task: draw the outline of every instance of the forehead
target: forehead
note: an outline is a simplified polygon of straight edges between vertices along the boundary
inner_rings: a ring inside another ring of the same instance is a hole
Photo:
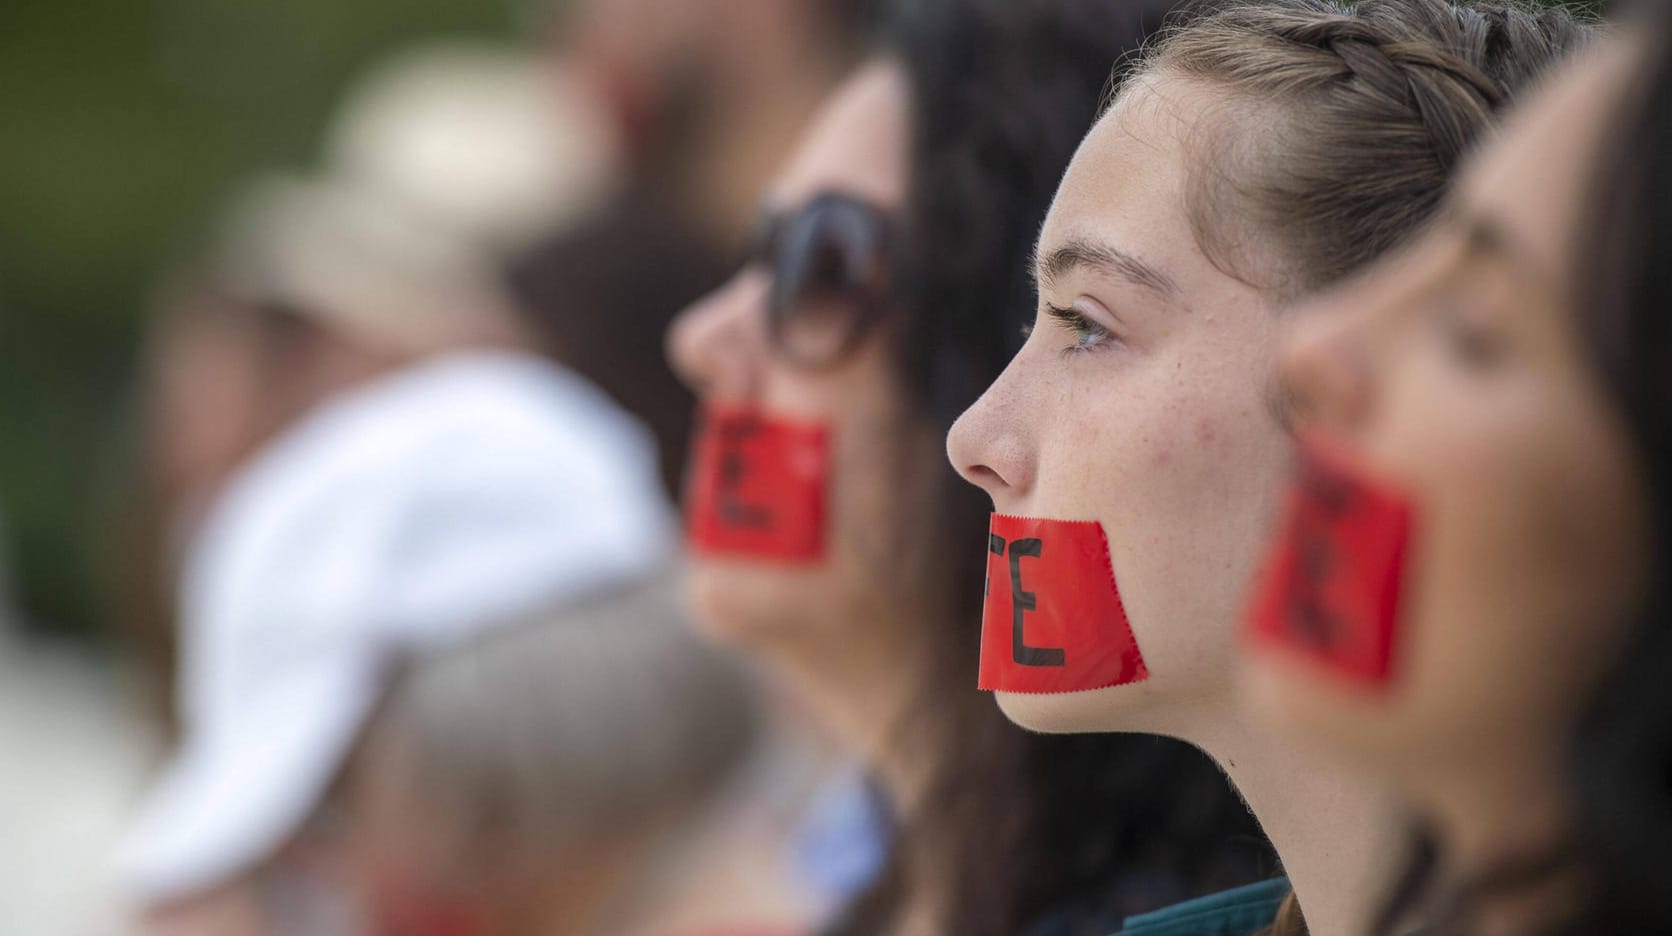
[[[834,191],[859,197],[888,209],[905,203],[910,151],[910,95],[904,71],[895,62],[879,61],[860,68],[831,95],[814,119],[791,160],[772,186],[768,199],[774,206],[793,207],[820,193]]]
[[[1197,126],[1196,114],[1209,103],[1206,90],[1195,83],[1171,78],[1147,76],[1132,80],[1083,141],[1066,172],[1041,233],[1042,248],[1079,238],[1103,242],[1169,263],[1186,263],[1185,255],[1196,253],[1185,210],[1187,142]]]
[[[1569,271],[1570,238],[1581,219],[1580,214],[1592,180],[1592,165],[1625,90],[1637,75],[1642,49],[1629,39],[1614,37],[1600,43],[1541,89],[1509,120],[1501,136],[1485,151],[1460,186],[1460,201],[1466,208],[1496,220],[1534,255],[1533,259],[1564,280]]]

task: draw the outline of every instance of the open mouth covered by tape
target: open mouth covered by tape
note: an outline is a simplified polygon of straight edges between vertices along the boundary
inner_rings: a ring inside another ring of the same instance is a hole
[[[1252,643],[1310,660],[1352,681],[1379,689],[1393,679],[1402,601],[1413,526],[1413,511],[1409,500],[1394,487],[1367,474],[1343,451],[1319,438],[1301,439],[1300,465],[1289,496],[1286,513],[1254,591],[1248,613],[1248,635]]]
[[[827,490],[829,466],[828,433],[823,425],[773,416],[749,405],[708,405],[701,413],[686,490],[687,536],[692,549],[701,555],[742,557],[798,563],[818,562],[825,555]]]
[[[1118,592],[1103,527],[1097,522],[1051,520],[994,514],[990,526],[979,689],[1019,693],[1063,693],[1105,688],[1144,680],[1149,676]]]

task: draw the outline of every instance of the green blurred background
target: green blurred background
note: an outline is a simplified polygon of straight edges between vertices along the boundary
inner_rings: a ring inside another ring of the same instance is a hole
[[[96,568],[110,559],[112,503],[129,446],[125,431],[142,314],[155,273],[195,230],[219,195],[253,170],[307,163],[335,98],[360,70],[384,53],[419,39],[447,36],[510,37],[533,33],[526,22],[542,5],[519,9],[492,0],[358,0],[85,0],[79,3],[0,1],[0,365],[0,512],[25,617],[40,629],[78,636],[94,634],[102,611]]]
[[[155,271],[201,223],[218,195],[252,170],[307,163],[336,95],[378,55],[415,40],[438,36],[512,36],[513,10],[490,0],[357,0],[88,0],[76,3],[0,2],[0,380],[0,520],[7,528],[18,602],[36,627],[82,635],[91,633],[101,612],[93,568],[107,542],[108,497],[125,458],[124,427],[142,314]]]

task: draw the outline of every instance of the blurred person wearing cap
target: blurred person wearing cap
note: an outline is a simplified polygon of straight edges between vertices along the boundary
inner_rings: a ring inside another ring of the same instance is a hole
[[[572,226],[592,214],[616,186],[616,145],[606,118],[581,89],[563,81],[548,64],[486,44],[453,43],[417,48],[376,68],[349,94],[326,140],[322,170],[315,175],[278,175],[256,180],[233,197],[199,262],[184,264],[163,291],[151,350],[152,448],[166,489],[189,500],[203,500],[234,465],[311,406],[343,390],[426,357],[460,348],[527,346],[529,341],[499,283],[502,263],[549,232]]]
[[[500,286],[499,267],[527,243],[588,216],[616,186],[616,145],[607,120],[587,96],[545,62],[473,41],[419,47],[378,66],[351,92],[327,137],[320,174],[276,175],[246,184],[229,202],[194,258],[178,264],[157,292],[142,376],[139,469],[126,497],[109,569],[117,597],[113,610],[132,641],[168,685],[174,656],[172,591],[184,545],[222,484],[254,452],[317,405],[359,385],[433,356],[460,349],[525,347],[531,342]]]
[[[571,176],[542,174],[527,127],[499,117],[510,145],[487,145],[472,123],[543,95],[511,92],[549,74],[517,65],[471,91],[464,75],[493,56],[417,54],[379,74],[331,139],[326,176],[263,181],[236,204],[204,274],[184,281],[154,351],[153,432],[173,553],[184,557],[182,752],[126,853],[132,882],[166,933],[292,930],[330,934],[345,925],[402,933],[410,913],[470,932],[521,932],[510,915],[539,917],[535,932],[580,932],[559,921],[589,907],[604,914],[605,932],[674,932],[654,915],[727,933],[736,919],[792,923],[804,916],[799,899],[771,882],[774,855],[755,866],[746,856],[752,823],[734,788],[709,815],[692,805],[736,746],[735,674],[716,674],[704,652],[688,652],[660,596],[665,564],[640,569],[624,606],[579,594],[587,626],[570,606],[493,611],[513,584],[489,577],[473,592],[482,602],[451,643],[413,645],[374,622],[383,662],[359,667],[392,674],[342,691],[358,721],[333,710],[329,742],[309,740],[296,776],[264,807],[240,786],[237,799],[253,812],[244,831],[210,835],[224,820],[187,808],[205,794],[186,777],[212,775],[205,724],[227,749],[250,714],[196,686],[226,678],[233,664],[204,650],[204,633],[234,647],[244,612],[210,625],[203,598],[221,566],[208,560],[234,544],[239,494],[275,459],[303,465],[307,459],[280,455],[335,420],[375,433],[403,417],[343,421],[338,412],[378,409],[366,399],[401,400],[404,387],[431,386],[400,412],[458,423],[449,443],[409,453],[413,466],[470,452],[490,460],[496,444],[470,433],[502,431],[508,438],[565,432],[583,441],[594,423],[555,411],[518,429],[487,418],[518,410],[516,385],[585,386],[571,374],[522,354],[468,352],[525,344],[500,288],[497,265],[531,231],[571,223],[608,187],[605,144],[545,150],[555,165],[578,164]],[[448,516],[487,509],[484,525],[522,520],[522,533],[579,536],[558,517],[498,504],[496,485],[574,485],[555,458],[510,478],[488,471]],[[610,475],[634,489],[632,497],[593,496],[600,514],[632,526],[620,505],[667,503],[657,488],[653,447],[637,445]],[[527,617],[558,620],[577,642],[596,630],[643,646],[596,658],[564,650],[552,624],[516,626]],[[547,820],[569,814],[605,816],[632,799],[631,818],[571,836]],[[391,832],[420,831],[393,803],[424,804],[439,817],[420,850]],[[394,550],[325,540],[302,551],[335,553],[338,569]],[[442,862],[462,848],[477,856],[488,839],[515,853],[504,861]],[[303,585],[272,552],[275,602]],[[670,842],[651,793],[686,809]],[[574,708],[615,713],[567,741]],[[293,614],[264,641],[299,639],[311,616]],[[448,764],[446,782],[414,784],[419,764]],[[590,796],[573,771],[596,772],[614,799]],[[695,748],[640,725],[647,708],[672,714],[656,719]],[[665,660],[669,670],[641,680],[625,659]],[[543,375],[528,379],[465,380],[456,374],[513,371]],[[385,585],[435,578],[422,570],[393,571]],[[458,563],[461,568],[487,554],[480,545],[461,544]],[[502,389],[465,408],[473,382]],[[584,409],[619,410],[589,386]],[[367,489],[402,489],[392,462],[386,484],[368,480]],[[526,581],[560,581],[536,560]],[[421,852],[437,859],[417,865],[384,860]],[[570,557],[581,565],[597,560],[595,543]],[[581,676],[558,682],[570,661],[585,661]],[[429,671],[475,674],[475,687]],[[458,890],[441,902],[405,899]],[[387,700],[374,716],[366,695]],[[501,824],[529,837],[510,842]],[[365,654],[368,640],[342,638]]]
[[[262,451],[217,497],[190,549],[185,576],[180,745],[121,852],[123,871],[157,932],[451,934],[635,932],[661,886],[656,848],[724,778],[750,741],[752,719],[746,682],[680,628],[665,586],[673,528],[646,433],[585,382],[525,354],[453,354],[381,380],[321,407]]]

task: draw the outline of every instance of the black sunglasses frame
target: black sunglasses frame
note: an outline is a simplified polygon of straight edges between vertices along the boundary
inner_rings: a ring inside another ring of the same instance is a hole
[[[774,352],[804,370],[834,367],[850,356],[867,332],[882,319],[891,301],[899,264],[898,237],[893,219],[873,203],[845,193],[828,192],[817,195],[791,213],[767,216],[756,238],[753,256],[772,276],[766,305],[768,332]],[[789,337],[810,296],[819,293],[840,297],[850,311],[840,341],[819,353],[808,353]]]

